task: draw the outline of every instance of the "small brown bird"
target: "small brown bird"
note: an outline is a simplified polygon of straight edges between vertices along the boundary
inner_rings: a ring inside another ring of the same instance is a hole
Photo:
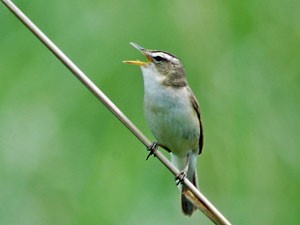
[[[147,62],[138,61],[123,61],[126,63],[137,65],[141,67],[144,83],[144,110],[146,119],[151,130],[154,136],[157,140],[158,144],[165,146],[171,151],[171,160],[174,165],[187,176],[187,177],[198,189],[197,168],[197,159],[202,150],[203,144],[203,131],[200,114],[199,105],[187,81],[184,67],[180,60],[175,56],[164,51],[148,50],[134,43],[130,44],[144,54],[148,60]],[[185,215],[192,215],[196,207],[187,199],[183,193],[186,189],[185,185],[180,185],[182,210]]]

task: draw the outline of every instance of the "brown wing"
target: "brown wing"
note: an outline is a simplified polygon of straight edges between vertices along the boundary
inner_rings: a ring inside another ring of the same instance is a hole
[[[203,153],[202,152],[203,147],[204,143],[204,136],[202,123],[201,118],[199,105],[194,95],[190,89],[191,95],[191,99],[192,105],[197,115],[199,122],[200,131],[199,144],[199,154]]]

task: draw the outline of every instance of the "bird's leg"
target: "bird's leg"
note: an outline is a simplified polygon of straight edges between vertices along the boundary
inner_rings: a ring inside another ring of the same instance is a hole
[[[159,144],[156,142],[154,142],[150,145],[152,146],[147,147],[147,149],[149,152],[149,153],[146,158],[147,161],[151,155],[152,155],[156,156],[154,155],[155,151],[157,151]]]
[[[158,142],[154,142],[150,145],[152,146],[147,147],[147,149],[149,152],[148,156],[147,156],[146,160],[148,160],[148,159],[152,154],[153,156],[156,150],[157,152],[158,147],[160,147],[164,149],[168,152],[170,153],[171,151],[169,148],[164,145],[158,143]]]
[[[180,173],[176,175],[175,179],[176,185],[177,186],[180,184],[182,184],[184,179],[186,176],[186,172],[185,171],[181,171]]]

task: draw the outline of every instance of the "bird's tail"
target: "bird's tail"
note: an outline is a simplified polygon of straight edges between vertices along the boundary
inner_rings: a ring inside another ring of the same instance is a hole
[[[181,157],[174,154],[171,154],[171,158],[173,165],[174,165],[181,171],[185,172],[189,181],[193,183],[194,186],[198,189],[197,166],[197,160],[198,154],[193,152],[188,155],[189,156],[183,157]],[[178,186],[181,193],[181,202],[182,210],[185,215],[191,216],[196,209],[196,207],[186,198],[184,194],[187,190],[187,186],[186,188],[185,185],[180,184]]]
[[[182,210],[185,215],[191,216],[196,209],[196,208],[186,197],[184,193],[184,192],[188,190],[185,186],[186,185],[182,185],[181,196],[181,204]],[[190,178],[188,175],[188,179],[192,182],[194,186],[198,188],[198,184],[197,173],[196,170]]]

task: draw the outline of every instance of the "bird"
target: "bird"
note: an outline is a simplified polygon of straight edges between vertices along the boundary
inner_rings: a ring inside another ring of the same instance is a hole
[[[149,50],[135,43],[131,42],[129,43],[147,57],[147,62],[136,60],[122,61],[125,63],[140,66],[142,72],[144,84],[144,114],[149,127],[153,135],[157,141],[157,145],[161,146],[170,151],[172,164],[191,182],[199,189],[197,174],[197,160],[202,151],[204,140],[203,128],[200,113],[200,108],[198,102],[187,81],[184,65],[182,64],[181,60],[174,55],[165,51],[155,50]],[[181,207],[184,214],[190,216],[192,215],[196,208],[186,197],[183,193],[188,189],[183,184],[178,185],[181,192]]]

